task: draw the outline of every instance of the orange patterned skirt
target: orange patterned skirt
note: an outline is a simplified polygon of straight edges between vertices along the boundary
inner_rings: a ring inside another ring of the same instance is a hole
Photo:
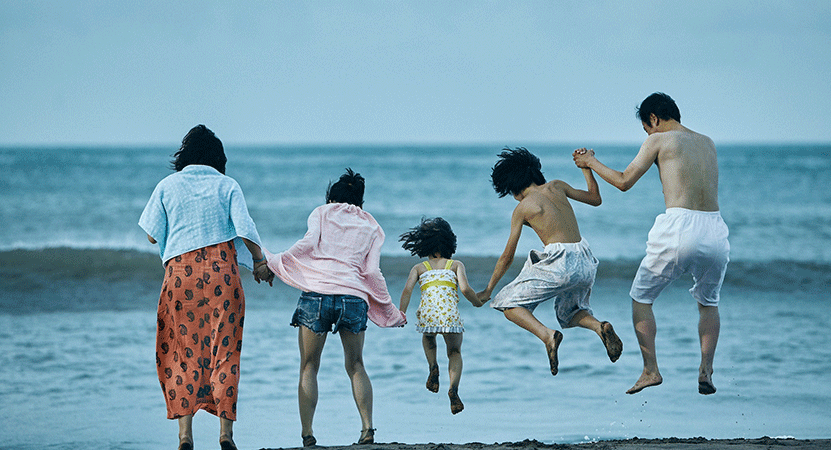
[[[173,419],[192,414],[201,409],[223,418],[236,421],[236,413],[245,304],[243,290],[240,280],[233,241],[198,249],[167,261],[158,309],[156,353],[157,371],[166,402],[168,419]]]

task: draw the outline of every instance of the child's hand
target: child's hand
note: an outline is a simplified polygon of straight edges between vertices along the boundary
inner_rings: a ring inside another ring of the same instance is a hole
[[[481,307],[482,306],[490,300],[490,293],[488,290],[484,290],[476,294],[479,301],[479,305],[477,305],[477,307]]]

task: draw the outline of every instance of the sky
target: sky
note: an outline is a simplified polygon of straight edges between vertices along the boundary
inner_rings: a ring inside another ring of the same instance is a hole
[[[590,146],[596,143],[640,143],[645,137],[634,108],[651,92],[664,91],[677,101],[683,124],[722,143],[831,143],[831,126],[827,120],[831,97],[831,6],[828,0],[772,1],[731,0],[671,1],[383,1],[379,0],[305,1],[84,1],[0,0],[0,146],[71,145],[137,146],[177,144],[190,127],[203,122],[227,144],[278,145],[309,144],[490,144],[565,143]]]

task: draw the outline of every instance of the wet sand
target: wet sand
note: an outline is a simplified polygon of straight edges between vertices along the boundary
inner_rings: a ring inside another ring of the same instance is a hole
[[[480,443],[453,444],[441,443],[414,444],[384,443],[362,445],[323,447],[315,447],[328,450],[474,450],[539,450],[543,449],[562,450],[616,450],[669,449],[676,450],[777,450],[798,449],[821,450],[831,449],[831,439],[814,439],[810,440],[766,437],[751,439],[708,439],[700,437],[697,438],[682,438],[644,439],[635,438],[623,440],[613,440],[574,444],[547,444],[534,440],[488,444]],[[277,450],[269,448],[260,450]]]

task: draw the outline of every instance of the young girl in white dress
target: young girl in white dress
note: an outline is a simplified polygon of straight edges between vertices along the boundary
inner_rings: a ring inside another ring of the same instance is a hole
[[[412,268],[402,293],[399,307],[402,312],[406,313],[414,287],[418,281],[421,291],[421,301],[416,312],[416,331],[423,333],[422,342],[429,367],[429,374],[426,384],[427,389],[434,393],[439,391],[439,369],[437,361],[436,334],[441,334],[446,344],[450,385],[448,393],[450,400],[452,413],[456,414],[465,408],[457,393],[463,365],[461,354],[463,323],[459,314],[457,288],[476,308],[481,306],[486,302],[481,302],[468,282],[464,266],[460,261],[450,259],[456,250],[456,237],[448,223],[440,217],[434,219],[422,219],[420,225],[401,235],[402,246],[412,254],[427,259]]]

